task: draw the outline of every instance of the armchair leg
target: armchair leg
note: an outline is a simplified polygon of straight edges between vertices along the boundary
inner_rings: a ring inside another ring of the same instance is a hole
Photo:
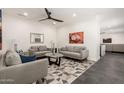
[[[45,82],[45,78],[43,78],[41,79],[43,83]]]
[[[36,83],[37,84],[42,84],[42,81],[41,80],[37,80]]]
[[[36,84],[43,84],[45,81],[45,79],[43,78],[38,80],[37,79]]]

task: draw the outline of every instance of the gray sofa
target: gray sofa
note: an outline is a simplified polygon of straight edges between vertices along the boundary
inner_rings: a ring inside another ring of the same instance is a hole
[[[44,57],[46,53],[50,53],[51,52],[50,48],[48,48],[44,45],[42,46],[31,46],[29,50],[29,52],[31,52],[36,55],[37,58],[42,57]]]
[[[124,44],[105,44],[106,46],[106,51],[113,52],[124,52]]]
[[[6,66],[5,62],[4,61],[4,56],[2,55],[0,55],[0,84],[25,84],[29,83],[29,84],[34,82],[37,81],[41,82],[41,78],[42,79],[47,75],[48,69],[48,61],[46,59],[42,60],[38,60],[26,63],[19,64],[10,66]]]
[[[65,57],[68,57],[80,60],[87,59],[87,58],[89,54],[89,52],[86,47],[80,46],[67,46],[63,47],[59,49],[59,53],[63,54]]]

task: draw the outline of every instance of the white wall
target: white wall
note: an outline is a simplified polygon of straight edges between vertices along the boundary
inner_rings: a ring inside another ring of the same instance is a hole
[[[37,45],[35,44],[30,44],[30,32],[37,33],[45,34],[44,35],[44,41],[45,39],[44,45],[48,45],[46,46],[49,47],[51,46],[50,41],[53,41],[58,44],[56,45],[59,47],[65,46],[66,45],[70,45],[69,42],[69,37],[68,37],[70,32],[78,32],[83,31],[84,33],[84,44],[79,44],[77,45],[83,46],[83,45],[87,47],[89,50],[89,59],[92,60],[96,61],[100,58],[99,54],[100,38],[100,29],[97,20],[93,20],[86,22],[78,23],[71,25],[64,26],[60,28],[56,29],[53,25],[46,25],[36,22],[34,22],[18,18],[9,16],[3,13],[3,21],[2,25],[3,33],[3,51],[11,47],[12,47],[13,43],[12,45],[13,42],[17,42],[18,46],[18,49],[21,49],[25,51],[32,45]],[[56,41],[57,39],[57,42]]]
[[[112,44],[124,44],[124,32],[118,32],[120,33],[115,32],[117,33],[111,33],[101,34],[101,43],[103,43],[103,38],[112,38]]]
[[[99,54],[100,50],[99,51],[100,41],[100,28],[97,21],[95,20],[94,20],[87,22],[83,23],[79,23],[71,25],[64,26],[57,29],[57,46],[60,47],[67,45],[80,46],[86,46],[89,50],[89,57],[88,59],[96,61],[100,58]],[[69,33],[71,33],[72,32],[84,32],[84,44],[69,44]]]
[[[32,45],[37,45],[35,44],[30,44],[30,32],[35,33],[39,33],[44,34],[44,45],[48,45],[46,46],[48,47],[52,46],[50,45],[50,41],[54,41],[56,44],[56,28],[54,26],[50,25],[44,25],[38,22],[33,22],[26,20],[14,17],[9,16],[3,13],[2,27],[3,31],[2,30],[3,40],[3,51],[4,51],[9,48],[10,48],[14,47],[12,46],[13,44],[11,43],[16,42],[17,42],[18,46],[18,49],[21,49],[25,51]]]

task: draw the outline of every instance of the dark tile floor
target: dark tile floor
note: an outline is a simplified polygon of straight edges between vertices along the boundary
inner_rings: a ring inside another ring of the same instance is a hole
[[[90,68],[83,74],[72,83],[73,84],[124,84],[124,54],[114,53],[108,53],[103,57],[95,64]]]

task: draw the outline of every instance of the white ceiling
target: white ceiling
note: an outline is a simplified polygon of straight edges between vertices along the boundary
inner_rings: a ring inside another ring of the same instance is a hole
[[[72,23],[79,22],[84,22],[92,19],[96,17],[97,16],[99,16],[100,20],[101,30],[103,32],[114,31],[118,32],[116,31],[124,31],[124,9],[122,8],[123,9],[115,8],[48,8],[49,11],[52,12],[51,16],[55,18],[63,20],[65,22],[61,23],[57,22],[56,26],[59,26]],[[26,12],[30,15],[27,17],[25,17],[21,16],[19,17],[24,18],[28,20],[32,20],[38,22],[39,19],[46,18],[47,16],[45,11],[44,8],[10,8],[12,9],[8,8],[10,9],[4,9],[4,12],[9,15],[15,16],[20,16],[17,14],[21,14],[25,12]],[[76,17],[72,17],[73,13],[76,13],[77,15]],[[46,20],[48,21],[44,21],[51,24],[53,22]],[[43,23],[42,21],[41,23]]]

